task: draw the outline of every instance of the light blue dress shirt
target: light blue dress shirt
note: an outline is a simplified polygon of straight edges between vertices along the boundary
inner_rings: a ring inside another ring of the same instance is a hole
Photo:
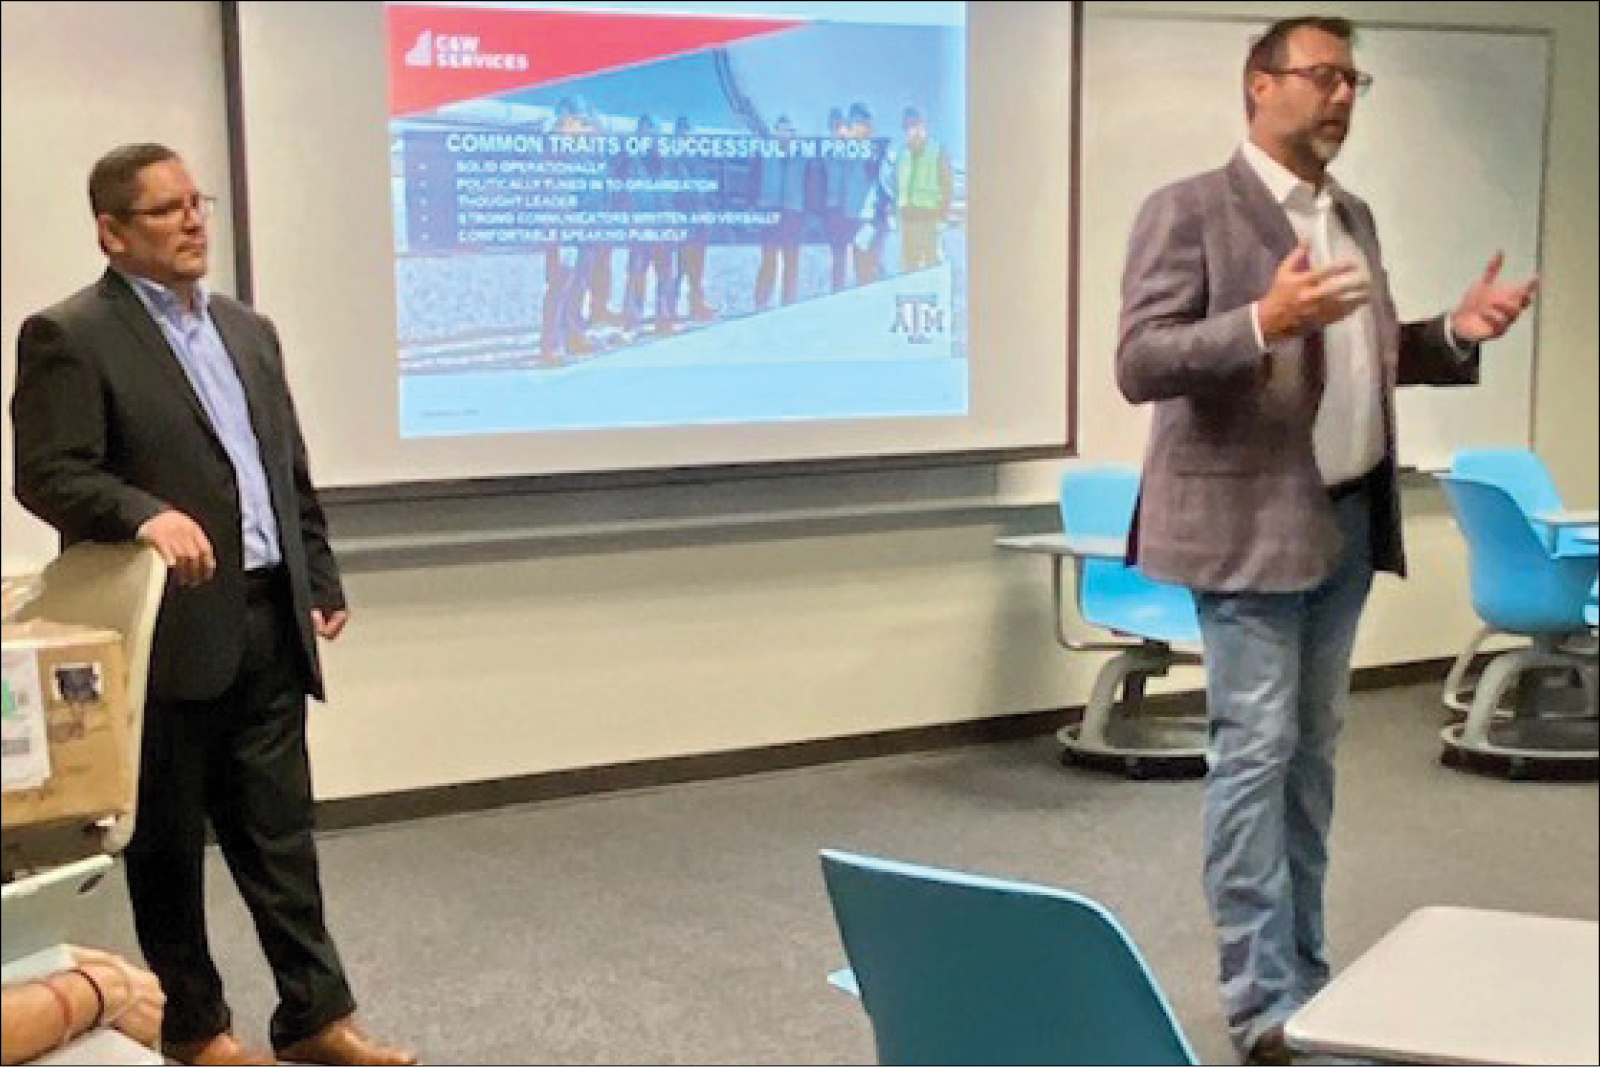
[[[203,285],[197,289],[199,312],[191,312],[174,291],[147,279],[124,275],[162,332],[181,365],[235,470],[242,519],[243,565],[248,570],[276,565],[282,560],[277,529],[269,488],[244,391],[234,364],[209,313],[209,292]]]

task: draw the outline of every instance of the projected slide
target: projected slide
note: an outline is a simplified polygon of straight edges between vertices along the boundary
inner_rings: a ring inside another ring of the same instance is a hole
[[[964,3],[395,4],[387,5],[391,185],[397,302],[399,430],[407,438],[546,431],[967,415],[969,411],[966,200],[966,31]]]

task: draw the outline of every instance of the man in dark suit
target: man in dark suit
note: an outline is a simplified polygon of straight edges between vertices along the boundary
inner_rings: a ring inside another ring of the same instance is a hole
[[[1211,735],[1205,807],[1205,887],[1219,939],[1221,985],[1232,1037],[1251,1062],[1288,1062],[1281,1025],[1328,977],[1323,924],[1323,890],[1333,795],[1333,759],[1356,628],[1375,569],[1404,574],[1395,449],[1394,388],[1406,384],[1466,384],[1476,382],[1480,343],[1504,334],[1532,299],[1536,282],[1502,283],[1497,255],[1449,315],[1402,325],[1392,302],[1371,211],[1326,174],[1348,132],[1357,96],[1372,80],[1352,65],[1352,25],[1339,18],[1301,18],[1277,23],[1251,47],[1243,75],[1249,139],[1226,166],[1159,190],[1143,207],[1129,243],[1117,364],[1118,383],[1129,401],[1155,405],[1130,556],[1149,574],[1193,589],[1202,626]]]
[[[355,1005],[324,920],[313,833],[313,800],[305,741],[306,696],[323,697],[316,640],[337,638],[348,618],[272,324],[242,304],[206,290],[208,198],[200,193],[179,156],[161,145],[117,148],[95,164],[88,183],[99,243],[111,265],[99,281],[22,324],[14,405],[17,498],[71,542],[141,540],[155,546],[172,570],[152,649],[136,832],[125,857],[140,946],[169,998],[162,1037],[167,1054],[182,1063],[272,1063],[234,1040],[220,977],[207,947],[202,871],[207,820],[255,922],[281,996],[271,1032],[280,1056],[308,1063],[408,1064],[415,1057],[371,1040],[352,1021]]]

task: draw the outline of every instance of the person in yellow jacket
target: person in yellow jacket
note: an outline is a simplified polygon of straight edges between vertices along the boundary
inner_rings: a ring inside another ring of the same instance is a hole
[[[896,158],[895,169],[896,204],[901,235],[901,270],[908,272],[936,266],[941,260],[939,241],[940,227],[947,217],[953,196],[953,179],[948,153],[930,137],[925,119],[916,107],[906,107],[903,120],[906,141]]]

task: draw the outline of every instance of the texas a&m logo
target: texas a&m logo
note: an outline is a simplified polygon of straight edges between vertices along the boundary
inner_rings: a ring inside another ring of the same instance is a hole
[[[938,293],[904,294],[896,296],[894,319],[890,329],[891,334],[904,334],[908,344],[931,344],[936,336],[947,333],[948,327],[946,311],[941,307]]]

